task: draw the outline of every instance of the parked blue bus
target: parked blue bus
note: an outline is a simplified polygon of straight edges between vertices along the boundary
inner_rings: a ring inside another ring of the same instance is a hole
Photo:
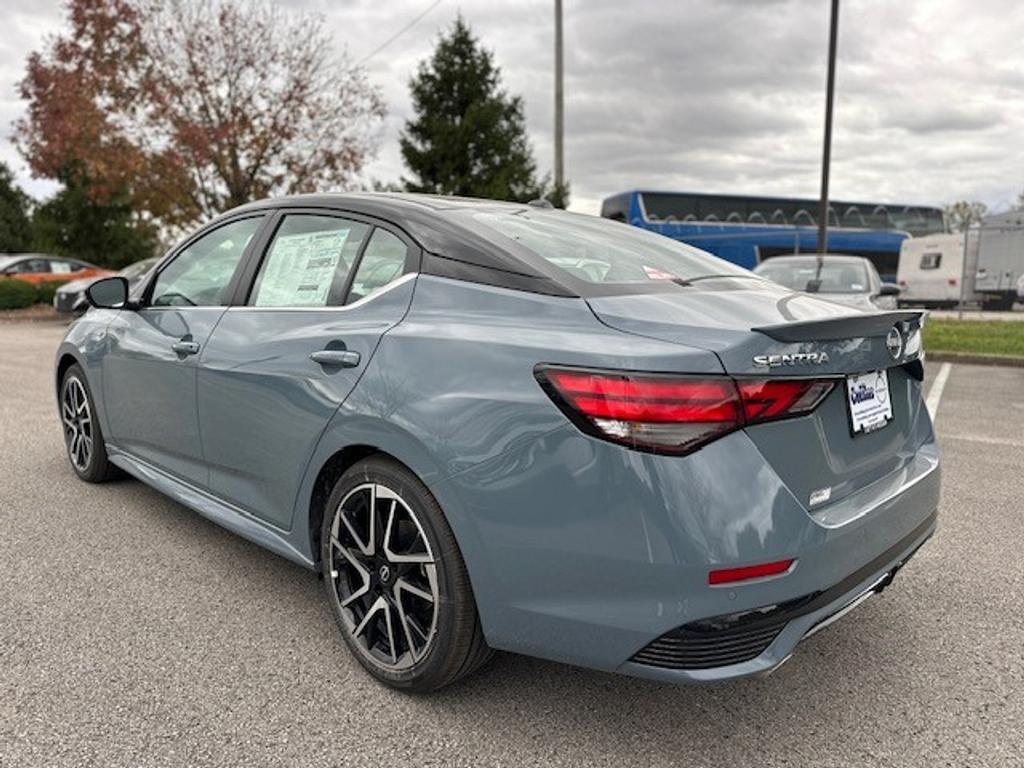
[[[664,192],[634,190],[609,197],[602,202],[601,215],[660,233],[703,249],[744,267],[751,268],[765,259],[784,254],[816,251],[818,201],[806,199]],[[884,279],[895,281],[901,243],[905,238],[946,231],[943,213],[938,207],[874,203],[832,201],[829,208],[830,217],[827,248],[829,252],[864,256],[872,261]]]

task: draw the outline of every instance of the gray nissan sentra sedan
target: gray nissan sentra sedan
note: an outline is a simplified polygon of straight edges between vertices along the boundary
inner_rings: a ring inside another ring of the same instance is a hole
[[[236,533],[320,573],[343,639],[361,664],[379,680],[406,690],[434,690],[475,670],[497,649],[671,682],[713,681],[772,671],[806,638],[883,588],[935,530],[940,478],[938,453],[922,394],[921,313],[865,313],[783,288],[696,249],[624,224],[527,205],[391,194],[292,196],[236,208],[191,236],[130,292],[123,278],[105,278],[89,288],[91,309],[71,327],[57,354],[55,380],[68,457],[79,478],[96,483],[126,472]]]

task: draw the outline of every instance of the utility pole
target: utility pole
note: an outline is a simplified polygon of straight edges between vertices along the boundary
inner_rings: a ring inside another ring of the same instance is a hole
[[[555,0],[555,101],[554,180],[556,190],[561,189],[564,183],[564,150],[563,146],[564,136],[563,72],[563,38],[562,15],[562,0]]]
[[[817,252],[819,256],[827,252],[829,192],[829,182],[835,73],[839,0],[832,0],[829,45],[826,101],[823,158],[817,244]],[[819,273],[821,264],[819,259]]]

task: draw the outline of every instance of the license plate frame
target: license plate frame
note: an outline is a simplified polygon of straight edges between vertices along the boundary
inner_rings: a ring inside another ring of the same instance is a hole
[[[885,427],[894,417],[891,391],[886,368],[846,376],[845,383],[848,417],[851,433],[854,437],[875,432]]]

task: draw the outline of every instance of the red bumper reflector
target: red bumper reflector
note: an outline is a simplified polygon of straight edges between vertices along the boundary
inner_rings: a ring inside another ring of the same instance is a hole
[[[711,585],[720,585],[745,581],[779,575],[789,571],[795,559],[787,559],[774,562],[741,567],[715,570],[709,572],[707,582]]]

